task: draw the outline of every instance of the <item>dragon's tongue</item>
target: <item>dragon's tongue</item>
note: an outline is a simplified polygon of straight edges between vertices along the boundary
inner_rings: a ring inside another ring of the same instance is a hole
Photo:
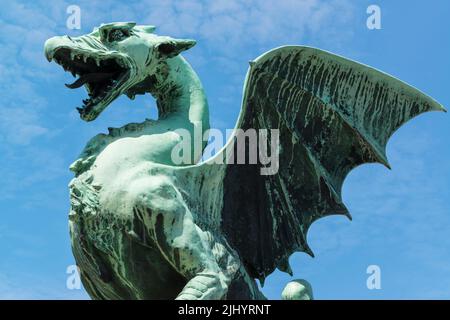
[[[113,74],[111,73],[89,73],[81,76],[74,82],[71,84],[65,84],[65,86],[71,89],[79,88],[87,82],[100,82],[105,80],[111,78]]]

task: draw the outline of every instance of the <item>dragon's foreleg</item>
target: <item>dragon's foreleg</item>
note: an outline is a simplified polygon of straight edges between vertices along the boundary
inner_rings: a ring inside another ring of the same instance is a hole
[[[137,202],[134,209],[140,213],[141,221],[167,261],[183,276],[187,279],[187,283],[176,299],[222,299],[226,296],[229,287],[240,268],[240,263],[236,255],[209,232],[201,229],[194,221],[193,215],[188,209],[181,195],[170,180],[163,177],[157,179],[153,178],[137,183],[141,191],[136,196]]]

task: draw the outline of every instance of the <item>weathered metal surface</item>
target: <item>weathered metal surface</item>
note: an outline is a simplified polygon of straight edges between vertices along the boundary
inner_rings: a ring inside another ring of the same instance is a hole
[[[94,136],[71,167],[76,176],[70,184],[71,206],[69,221],[73,250],[85,288],[93,299],[263,299],[254,278],[262,280],[276,268],[291,273],[288,258],[295,251],[311,252],[305,239],[310,224],[321,217],[332,214],[350,215],[341,200],[341,186],[349,171],[362,163],[379,162],[388,165],[385,153],[386,143],[395,130],[411,118],[423,112],[443,109],[438,103],[411,87],[379,71],[317,49],[299,46],[282,47],[264,54],[251,63],[245,85],[243,102],[237,129],[280,129],[279,170],[275,175],[261,175],[261,165],[217,164],[228,157],[238,136],[237,130],[225,148],[212,158],[196,165],[178,165],[172,160],[171,151],[183,140],[177,129],[183,129],[194,136],[197,128],[202,135],[209,127],[208,104],[200,81],[190,65],[178,54],[196,44],[193,40],[183,40],[155,35],[151,26],[138,26],[133,23],[111,23],[97,28],[90,34],[76,38],[58,37],[47,40],[45,47],[45,55],[79,77],[70,87],[84,86],[90,95],[79,110],[82,120],[92,121],[113,101],[123,93],[133,99],[136,94],[150,93],[156,98],[160,118],[109,129],[109,133]],[[286,299],[312,298],[312,292],[301,281],[289,284],[283,294]],[[194,141],[190,146],[192,163],[199,161],[204,144],[197,150]]]

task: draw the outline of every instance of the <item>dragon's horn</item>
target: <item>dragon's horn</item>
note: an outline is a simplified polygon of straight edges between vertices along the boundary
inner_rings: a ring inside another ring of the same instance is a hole
[[[142,31],[144,31],[148,33],[153,33],[156,29],[156,27],[151,25],[146,25],[142,26],[138,26],[140,27]]]
[[[184,51],[189,49],[195,45],[197,41],[190,39],[175,39],[168,37],[162,37],[161,36],[162,40],[161,42],[157,44],[156,49],[157,48],[161,55],[161,56],[170,58],[175,56]]]

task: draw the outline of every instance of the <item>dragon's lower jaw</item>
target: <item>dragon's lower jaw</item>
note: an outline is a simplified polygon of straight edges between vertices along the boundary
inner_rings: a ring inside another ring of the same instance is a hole
[[[99,89],[97,88],[95,83],[90,82],[85,84],[85,86],[88,92],[89,98],[83,100],[83,107],[77,107],[77,109],[80,114],[81,119],[87,121],[91,121],[97,118],[98,115],[113,101],[120,95],[125,84],[129,78],[130,73],[127,71],[117,75],[117,77],[112,76],[105,80],[107,84],[106,86],[103,86]]]
[[[95,120],[103,110],[122,93],[130,77],[130,70],[125,62],[117,57],[110,57],[106,56],[98,57],[84,50],[73,49],[66,46],[53,48],[49,60],[53,59],[57,64],[61,65],[66,72],[70,72],[77,80],[71,84],[66,84],[67,88],[74,89],[84,86],[88,94],[88,98],[82,100],[82,106],[76,108],[78,111],[82,120],[89,121]]]

